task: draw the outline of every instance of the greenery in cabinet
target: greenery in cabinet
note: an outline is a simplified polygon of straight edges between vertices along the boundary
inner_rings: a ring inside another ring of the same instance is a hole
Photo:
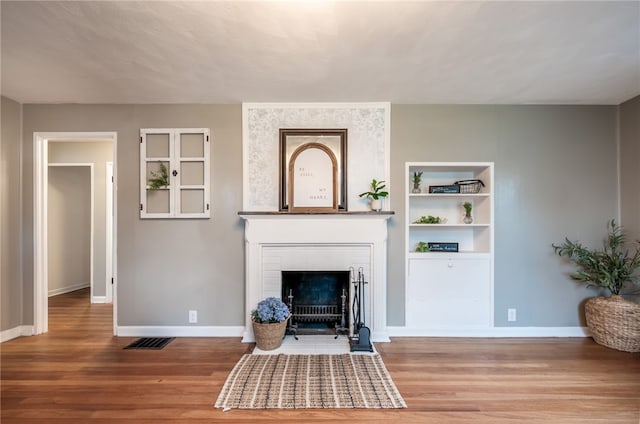
[[[469,217],[471,216],[472,208],[472,204],[469,202],[465,202],[463,205],[463,206],[465,210],[465,216]]]
[[[464,224],[470,224],[474,221],[473,220],[471,213],[472,209],[472,204],[469,202],[464,202],[463,206],[465,210],[465,214],[463,220]]]
[[[153,178],[149,178],[148,181],[149,188],[155,190],[165,187],[169,186],[169,177],[167,168],[163,163],[159,163],[159,172],[150,171],[151,177]]]
[[[427,242],[425,242],[421,241],[417,243],[416,250],[414,251],[422,253],[429,252],[430,250],[430,249]]]
[[[424,172],[420,171],[414,171],[413,174],[412,180],[413,186],[413,193],[419,193],[420,191],[421,178]]]
[[[436,217],[430,215],[428,216],[422,216],[413,223],[416,224],[442,224],[446,222],[446,218]]]

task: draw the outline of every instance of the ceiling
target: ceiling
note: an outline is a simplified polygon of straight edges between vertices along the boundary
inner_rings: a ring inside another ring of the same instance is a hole
[[[211,1],[187,2],[176,1],[74,2],[1,0],[2,94],[22,103],[204,103],[277,102],[343,102],[388,101],[395,103],[458,104],[618,104],[640,94],[640,1],[619,2],[425,1]]]

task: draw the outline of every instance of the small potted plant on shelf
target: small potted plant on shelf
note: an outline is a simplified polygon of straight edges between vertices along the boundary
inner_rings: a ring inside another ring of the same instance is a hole
[[[387,187],[384,180],[378,181],[376,179],[372,179],[370,186],[370,191],[364,192],[359,194],[359,198],[366,197],[370,199],[370,206],[372,210],[378,212],[382,209],[381,204],[381,198],[387,197],[389,193],[383,190]]]
[[[472,205],[470,202],[466,202],[462,205],[465,210],[465,214],[463,220],[464,224],[470,224],[474,221],[471,214],[472,210]]]
[[[290,312],[287,306],[282,300],[275,297],[269,297],[257,303],[257,308],[251,312],[252,324],[257,347],[261,350],[272,350],[279,347],[284,337],[288,319],[290,316]]]
[[[422,253],[429,252],[430,250],[430,249],[427,242],[421,241],[419,241],[416,246],[416,247],[415,251],[418,252]]]
[[[417,224],[443,224],[447,222],[447,220],[448,219],[437,216],[435,217],[431,215],[427,216],[422,216],[412,223]]]
[[[578,271],[570,275],[573,279],[588,286],[603,289],[611,296],[590,298],[585,304],[585,312],[586,322],[593,338],[597,343],[614,349],[631,352],[640,352],[640,304],[624,299],[621,294],[638,284],[639,277],[636,271],[640,268],[640,241],[635,241],[635,251],[632,255],[625,247],[626,239],[621,227],[612,220],[608,222],[608,234],[602,249],[588,249],[578,242],[570,241],[567,237],[562,244],[551,244],[558,255],[566,257],[578,266]]]
[[[422,171],[418,172],[417,171],[413,173],[412,181],[413,185],[412,193],[421,193],[420,185],[421,183],[421,178],[423,173]]]

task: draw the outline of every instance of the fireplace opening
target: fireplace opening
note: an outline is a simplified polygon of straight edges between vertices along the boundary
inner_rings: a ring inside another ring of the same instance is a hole
[[[349,318],[349,293],[350,271],[282,271],[282,299],[290,308],[292,315],[289,323],[288,332],[294,334],[348,334]]]

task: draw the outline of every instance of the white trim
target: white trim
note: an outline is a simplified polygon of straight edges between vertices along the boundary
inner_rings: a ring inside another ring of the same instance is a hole
[[[270,109],[274,108],[285,109],[297,109],[301,108],[308,109],[341,109],[364,108],[390,108],[391,102],[304,102],[294,103],[285,102],[281,103],[275,102],[259,102],[255,103],[247,102],[242,104],[243,116],[245,109]]]
[[[34,132],[34,201],[34,232],[33,236],[34,250],[34,334],[40,334],[48,331],[48,278],[47,273],[48,267],[47,256],[48,252],[47,223],[47,216],[48,192],[47,188],[48,180],[48,142],[44,135]]]
[[[391,211],[391,200],[393,196],[393,192],[391,176],[391,106],[389,102],[383,103],[371,104],[371,106],[378,106],[384,108],[385,112],[385,122],[384,129],[385,133],[384,140],[385,145],[384,164],[386,191],[390,194],[386,197],[386,201],[382,201],[383,210],[387,211]]]
[[[120,337],[243,337],[244,326],[119,326],[117,329],[117,335]]]
[[[622,168],[622,161],[621,157],[622,151],[622,142],[620,133],[621,131],[621,123],[620,106],[616,106],[615,142],[616,140],[616,181],[617,213],[616,219],[619,224],[623,226],[622,217],[622,193],[621,182],[622,178],[621,174]]]
[[[106,162],[105,177],[105,218],[105,233],[106,243],[105,250],[106,254],[105,261],[105,288],[106,298],[105,303],[111,303],[113,298],[113,286],[110,281],[113,277],[113,218],[114,214],[113,205],[113,162]]]
[[[112,142],[114,163],[114,179],[117,183],[117,132],[33,132],[33,178],[34,195],[33,202],[34,230],[33,236],[34,280],[33,300],[34,304],[33,313],[33,324],[32,334],[40,334],[48,331],[48,318],[47,239],[47,190],[48,178],[47,174],[48,166],[48,141],[67,141],[88,142],[103,141]],[[115,279],[117,267],[117,256],[115,252],[117,248],[117,232],[114,232],[114,278]],[[114,335],[117,328],[117,309],[114,296],[113,318],[114,322]],[[117,194],[114,194],[114,210],[117,210]],[[114,228],[117,228],[117,214],[114,214]],[[117,184],[114,183],[114,193],[117,193]]]
[[[95,221],[94,215],[95,213],[95,202],[94,198],[95,194],[95,180],[94,163],[55,162],[57,163],[48,163],[48,167],[89,167],[90,175],[90,239],[89,243],[90,249],[89,255],[90,259],[90,274],[89,278],[90,298],[93,297],[95,281],[94,276],[94,243]],[[52,293],[59,294],[69,292],[77,289],[64,291],[57,293],[58,290],[48,291],[48,296],[51,297]],[[48,218],[48,211],[47,213],[47,220]]]
[[[587,327],[504,327],[482,328],[431,328],[419,329],[403,327],[387,327],[388,332],[390,337],[490,337],[494,338],[521,337],[590,337],[590,333]]]
[[[107,300],[106,296],[92,296],[91,299],[91,303],[94,304],[102,304],[109,303]]]
[[[90,283],[89,282],[85,282],[83,283],[79,283],[72,285],[59,288],[51,290],[48,291],[48,297],[56,296],[62,294],[63,294],[90,287]]]
[[[10,340],[23,336],[29,336],[33,335],[33,326],[27,325],[22,325],[0,332],[0,344]]]

